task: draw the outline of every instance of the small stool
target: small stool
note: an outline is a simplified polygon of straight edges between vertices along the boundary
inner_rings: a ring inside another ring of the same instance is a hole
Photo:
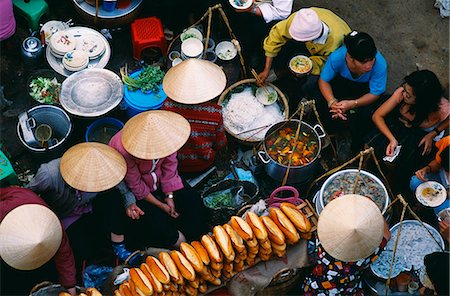
[[[7,157],[6,157],[2,151],[0,151],[0,183],[8,183],[4,185],[20,185],[19,181],[15,172],[10,162]]]
[[[131,31],[133,47],[133,58],[140,61],[142,49],[143,50],[150,47],[155,47],[160,49],[162,55],[166,55],[167,47],[166,42],[161,21],[155,17],[150,17],[148,18],[138,19],[134,21],[131,25]]]
[[[49,8],[47,3],[43,0],[13,0],[13,4],[19,14],[23,16],[27,21],[30,28],[34,31],[39,30],[39,21],[42,16],[43,15],[49,12]]]

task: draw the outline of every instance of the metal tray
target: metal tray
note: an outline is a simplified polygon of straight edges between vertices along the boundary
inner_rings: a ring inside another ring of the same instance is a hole
[[[111,71],[106,69],[97,69],[93,68],[83,70],[73,74],[64,81],[61,87],[60,102],[64,109],[74,115],[85,117],[94,117],[102,115],[115,108],[121,101],[123,97],[123,85],[121,80],[118,75]]]
[[[64,31],[66,31],[74,35],[75,38],[77,39],[84,35],[91,35],[91,34],[99,36],[104,41],[105,45],[105,51],[99,58],[90,60],[87,68],[104,68],[108,64],[111,54],[111,49],[109,43],[103,35],[97,31],[93,29],[85,27],[71,27]],[[49,65],[58,73],[67,77],[75,73],[65,69],[62,63],[62,58],[57,58],[52,54],[49,46],[47,46],[46,51],[46,57]]]
[[[402,264],[403,270],[411,270],[412,266],[417,270],[423,268],[423,258],[426,255],[436,251],[442,251],[445,247],[445,243],[442,237],[436,229],[424,222],[424,224],[430,231],[438,242],[440,246],[437,245],[435,241],[431,238],[426,230],[420,230],[422,227],[419,221],[415,220],[404,220],[403,222],[401,236],[397,248],[396,257],[398,256]],[[388,260],[388,262],[382,262],[376,261],[370,265],[372,272],[377,276],[384,279],[387,279],[387,275],[389,271],[390,261],[393,256],[385,256]],[[400,223],[397,223],[390,229],[391,233],[391,238],[387,244],[383,252],[388,252],[392,253],[396,237],[397,230],[398,230]],[[426,246],[421,262],[414,261],[413,254],[413,250],[415,250],[422,245]],[[405,227],[410,225],[417,227],[412,237],[405,237]],[[374,268],[374,264],[383,264],[387,266],[387,271],[383,273],[378,272],[378,269]],[[403,241],[409,239],[409,244]],[[425,234],[422,237],[421,234]]]

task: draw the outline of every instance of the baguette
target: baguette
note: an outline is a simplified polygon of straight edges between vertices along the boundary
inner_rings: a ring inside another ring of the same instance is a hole
[[[182,284],[183,282],[183,278],[177,268],[175,263],[169,254],[165,252],[160,252],[158,256],[160,261],[164,265],[168,272],[170,276],[174,281],[174,282],[178,284]]]
[[[246,243],[249,248],[253,248],[258,247],[258,242],[256,238],[257,237],[253,237],[253,239],[246,241],[245,241]]]
[[[268,231],[269,239],[273,242],[277,244],[281,245],[285,243],[285,237],[283,233],[271,218],[267,216],[266,216],[261,217],[261,218]]]
[[[195,288],[190,286],[186,286],[185,289],[186,294],[190,296],[194,296],[198,295],[198,290]]]
[[[205,249],[206,249],[211,260],[218,263],[223,261],[223,257],[222,254],[214,240],[208,235],[203,235],[201,239],[201,242]]]
[[[102,296],[102,295],[97,289],[93,287],[90,287],[86,289],[86,294],[89,296]]]
[[[300,237],[295,227],[291,222],[287,216],[281,210],[277,208],[269,208],[269,210],[270,216],[275,223],[285,235],[287,241],[292,244],[297,243],[300,238]]]
[[[192,265],[192,266],[198,273],[202,272],[204,265],[202,259],[201,259],[199,254],[196,252],[195,248],[188,244],[189,243],[182,242],[180,245],[180,250],[181,252]]]
[[[127,281],[123,283],[119,286],[119,292],[124,296],[132,296],[131,289],[129,284]]]
[[[223,263],[211,262],[210,266],[211,268],[211,269],[220,271],[223,267]]]
[[[261,248],[266,249],[271,249],[271,244],[269,239],[267,239],[260,241],[259,244]]]
[[[246,219],[252,230],[258,240],[264,240],[268,238],[268,234],[266,229],[259,216],[253,212],[247,212]]]
[[[229,236],[231,240],[231,242],[235,250],[239,253],[243,252],[245,250],[245,246],[243,240],[233,228],[228,224],[224,224],[223,227]]]
[[[199,291],[200,293],[204,293],[206,292],[208,288],[207,289],[207,284],[205,282],[201,282],[203,283],[200,283],[199,287]]]
[[[245,220],[240,217],[236,216],[232,216],[234,217],[231,217],[231,224],[232,228],[236,231],[241,238],[246,241],[251,240],[254,238],[254,234],[250,226]]]
[[[192,266],[183,254],[175,250],[172,250],[170,254],[171,257],[175,263],[182,276],[189,281],[193,281],[194,280],[196,276],[194,268]]]
[[[216,241],[223,253],[225,257],[228,261],[233,261],[235,257],[235,253],[233,248],[232,245],[230,237],[222,226],[218,225],[213,228],[213,231],[214,237]]]
[[[190,280],[189,285],[197,289],[199,288],[200,281],[198,277],[193,281],[191,281]]]
[[[309,233],[311,230],[311,224],[308,218],[292,204],[284,202],[280,206],[280,208],[283,212],[286,215],[296,228],[299,231],[303,233]]]
[[[129,272],[130,280],[135,286],[136,287],[136,291],[139,290],[146,295],[152,295],[153,293],[153,287],[149,279],[139,268],[131,268]]]
[[[286,245],[285,243],[281,245],[280,245],[273,243],[272,244],[272,249],[275,251],[285,251],[286,249]]]
[[[163,264],[156,258],[152,256],[148,256],[146,259],[146,263],[149,267],[151,271],[159,281],[163,284],[168,284],[170,281],[170,276],[167,270]]]
[[[155,292],[160,293],[163,291],[163,287],[162,284],[151,271],[150,267],[145,263],[141,263],[140,268],[150,281],[152,285]]]
[[[200,257],[204,265],[209,265],[210,263],[210,258],[207,251],[201,243],[197,241],[193,241],[192,243],[191,241],[191,245],[195,250]]]

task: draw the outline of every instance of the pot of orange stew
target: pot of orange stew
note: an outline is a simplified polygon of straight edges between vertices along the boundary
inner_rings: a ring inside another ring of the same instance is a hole
[[[317,124],[313,127],[305,122],[297,120],[289,120],[280,122],[274,125],[266,132],[263,145],[264,151],[259,151],[258,154],[265,167],[267,174],[276,180],[282,181],[289,166],[287,183],[303,183],[309,181],[313,176],[318,166],[318,159],[321,149],[321,139],[326,135],[321,126]],[[297,128],[301,123],[298,139],[295,139]]]

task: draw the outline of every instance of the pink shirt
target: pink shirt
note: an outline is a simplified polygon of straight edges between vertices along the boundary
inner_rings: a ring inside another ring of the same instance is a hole
[[[16,24],[13,12],[13,7],[12,0],[0,0],[0,41],[2,41],[8,38],[14,34],[16,28]]]
[[[145,160],[136,158],[127,152],[123,146],[121,140],[122,130],[110,139],[109,145],[118,151],[125,158],[127,165],[127,172],[124,180],[127,185],[134,194],[137,199],[143,199],[148,196],[149,193],[155,191],[160,185],[162,190],[164,193],[176,191],[183,188],[183,184],[181,178],[178,174],[177,167],[178,164],[176,152],[164,158],[156,160]]]

